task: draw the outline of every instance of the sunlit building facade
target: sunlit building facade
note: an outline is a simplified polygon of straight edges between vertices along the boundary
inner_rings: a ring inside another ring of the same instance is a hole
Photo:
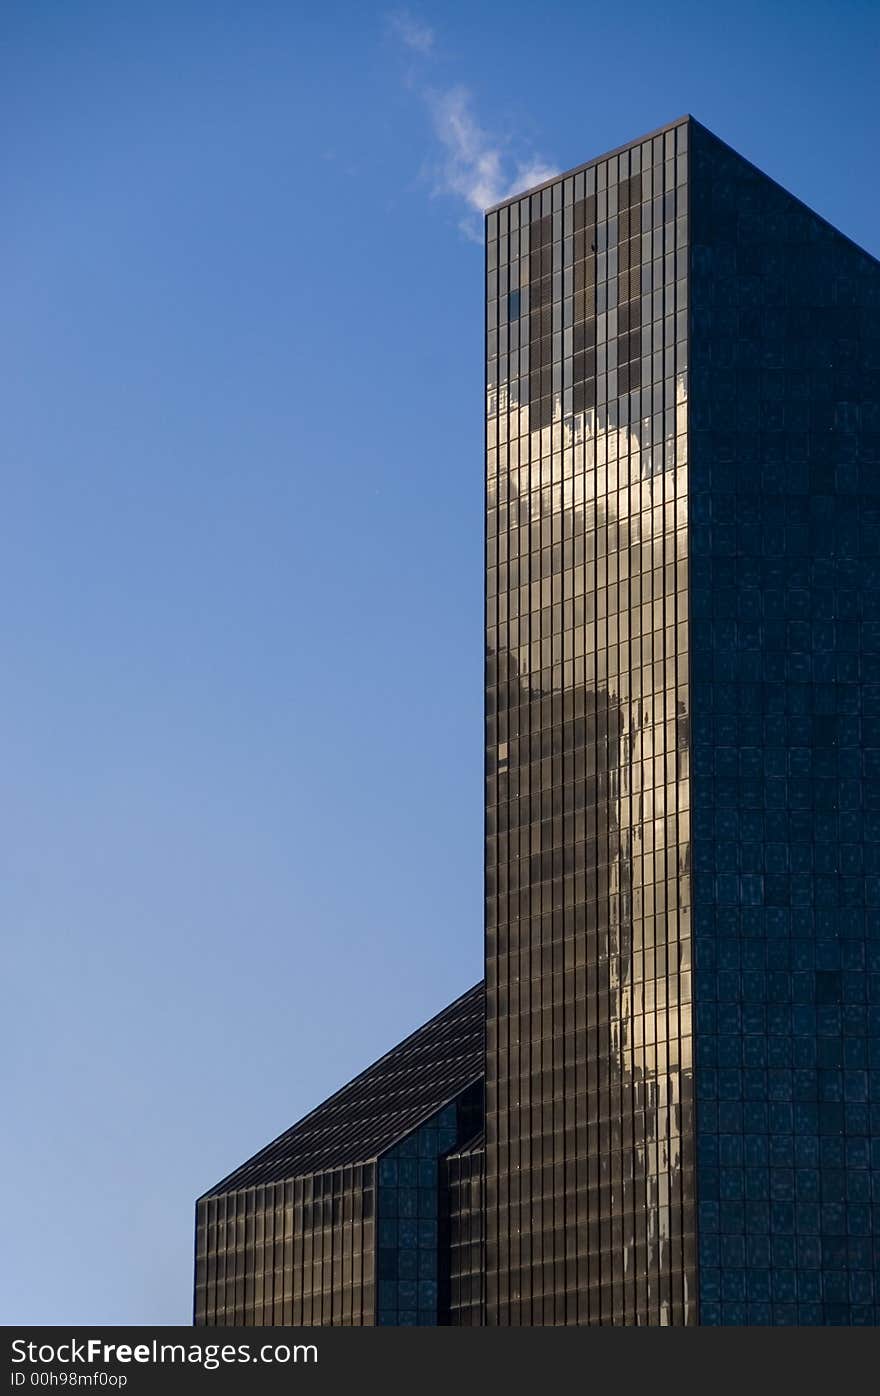
[[[487,1131],[487,1322],[494,1324],[688,1323],[696,1312],[693,1090],[688,513],[688,124],[684,123],[494,210],[487,220]]]

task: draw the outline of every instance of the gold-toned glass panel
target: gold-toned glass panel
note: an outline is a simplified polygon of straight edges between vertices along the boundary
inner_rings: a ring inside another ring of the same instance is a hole
[[[499,209],[487,218],[486,930],[487,960],[486,1321],[490,1324],[678,1324],[695,1322],[690,852],[687,488],[687,124],[683,124]]]

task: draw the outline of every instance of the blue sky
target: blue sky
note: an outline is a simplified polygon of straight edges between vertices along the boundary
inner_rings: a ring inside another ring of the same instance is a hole
[[[880,13],[874,1],[601,6],[449,3],[404,10],[337,3],[33,0],[7,5],[0,103],[7,140],[0,180],[3,296],[0,611],[2,1069],[7,1139],[0,1161],[7,1208],[0,1319],[8,1323],[188,1323],[189,1318],[193,1198],[481,975],[481,272],[477,207],[528,180],[584,161],[688,111],[875,254],[880,253],[876,99]]]

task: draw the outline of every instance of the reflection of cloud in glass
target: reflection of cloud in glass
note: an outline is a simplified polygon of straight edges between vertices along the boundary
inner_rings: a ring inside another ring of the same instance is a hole
[[[614,675],[593,674],[591,710],[608,713],[604,728],[595,734],[607,751],[606,769],[598,775],[594,815],[585,827],[608,836],[607,903],[615,912],[602,930],[607,936],[597,967],[597,993],[608,995],[610,1011],[604,1053],[609,1069],[609,1089],[628,1099],[627,1109],[645,1124],[633,1137],[633,1182],[644,1186],[648,1228],[648,1273],[659,1275],[671,1264],[666,1253],[674,1239],[671,1219],[675,1190],[680,1192],[682,1104],[691,1102],[690,994],[681,1002],[679,974],[689,972],[689,948],[679,924],[678,905],[655,909],[654,898],[660,887],[680,891],[686,904],[689,853],[679,834],[677,805],[688,789],[687,711],[680,701],[670,717],[665,710],[665,682],[658,691],[641,685],[639,668]],[[675,526],[676,514],[668,517],[653,474],[643,475],[637,437],[619,428],[616,455],[630,460],[629,515],[611,514],[604,498],[582,498],[588,482],[580,474],[530,490],[515,472],[509,474],[506,506],[522,527],[546,517],[571,520],[559,531],[567,537],[594,537],[599,529],[615,528],[618,561],[638,547],[642,566],[664,568],[667,519]],[[550,665],[550,690],[543,687],[539,642],[522,643],[522,625],[510,619],[507,632],[516,631],[521,642],[497,653],[498,673],[522,688],[519,701],[538,703],[552,693],[571,691],[564,674],[574,663]],[[507,773],[509,795],[518,794],[520,769],[512,761],[510,740],[498,748],[498,771]],[[620,1235],[626,1275],[634,1274],[642,1264],[635,1235]],[[646,637],[634,610],[620,615],[630,629],[629,642]],[[663,784],[646,783],[645,774],[658,760],[664,763]],[[668,1292],[657,1298],[660,1322],[671,1322]],[[541,852],[532,857],[529,884],[542,881]],[[563,848],[563,868],[578,871],[573,848]],[[661,665],[672,665],[671,686],[676,687],[675,656],[664,648]],[[655,883],[653,864],[658,855],[664,859],[663,883]],[[656,971],[648,978],[644,967],[650,954]],[[646,944],[646,919],[651,926],[651,945]],[[536,793],[533,776],[522,785]]]
[[[687,391],[684,299],[674,283],[682,231],[657,166],[634,171],[606,201],[614,216],[595,222],[607,198],[586,180],[583,205],[547,192],[521,201],[488,254],[488,606],[487,741],[489,797],[487,896],[499,898],[498,940],[507,956],[487,957],[490,991],[504,996],[516,1038],[501,1046],[499,1072],[512,1094],[496,1113],[503,1197],[517,1199],[530,1255],[547,1254],[546,1164],[554,1159],[553,1204],[586,1228],[578,1246],[578,1284],[589,1292],[577,1322],[694,1322],[690,940],[690,815],[687,619]],[[516,1158],[537,1101],[556,1118],[559,1099],[577,1139],[543,1139],[543,1167],[521,1160],[505,1182],[503,1159]],[[565,1033],[565,1089],[545,1074],[547,1025]],[[509,1247],[511,1322],[534,1289],[532,1275],[518,1269],[512,1231]],[[564,968],[549,974],[547,935],[564,956]],[[530,978],[531,1012],[523,1007],[521,974]],[[641,247],[663,254],[643,269]],[[560,1319],[557,1278],[552,1322]],[[521,1061],[531,1052],[531,1082]]]

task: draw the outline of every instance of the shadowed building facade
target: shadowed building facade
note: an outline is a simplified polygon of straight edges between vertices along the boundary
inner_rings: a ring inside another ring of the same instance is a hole
[[[694,123],[691,146],[689,477],[690,521],[692,816],[697,1187],[701,1323],[870,1324],[880,1316],[880,264]]]
[[[490,210],[486,217],[486,694],[485,983],[420,1031],[468,1042],[408,1105],[414,1075],[372,1068],[198,1203],[197,1321],[486,1325],[876,1324],[880,1319],[880,264],[691,119],[686,118]],[[368,1080],[352,1130],[333,1124],[316,1152],[308,1123],[347,1118],[346,1094]],[[424,1167],[425,1232],[406,1212],[419,1158]],[[419,1033],[382,1060],[417,1062]]]

